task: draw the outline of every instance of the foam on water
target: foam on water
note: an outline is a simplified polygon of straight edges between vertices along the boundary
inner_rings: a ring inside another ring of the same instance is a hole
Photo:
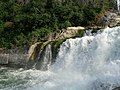
[[[5,87],[6,90],[11,89],[15,89],[22,88],[28,90],[111,90],[116,87],[120,86],[120,27],[117,27],[113,28],[107,28],[100,34],[95,35],[97,36],[86,36],[81,38],[71,39],[66,40],[61,46],[56,61],[51,67],[48,71],[30,70],[18,70],[8,71],[7,73],[8,77],[8,81],[11,77],[18,78],[14,80],[17,81],[23,81],[23,83],[18,82],[18,84],[8,85],[10,86]]]

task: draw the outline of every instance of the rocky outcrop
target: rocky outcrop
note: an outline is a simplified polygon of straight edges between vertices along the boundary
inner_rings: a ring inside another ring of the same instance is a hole
[[[37,59],[40,54],[40,53],[44,52],[44,51],[48,45],[51,45],[53,54],[54,54],[53,59],[55,57],[55,53],[57,53],[57,48],[58,50],[60,46],[63,42],[64,41],[67,39],[62,39],[60,40],[50,41],[42,42],[38,42],[32,45],[29,49],[27,55],[27,60],[30,61],[28,60],[33,60],[33,61]]]
[[[47,56],[46,53],[47,52],[49,52],[47,51],[45,51],[50,49],[48,47],[50,46],[51,47],[51,51],[49,51],[50,52],[51,52],[50,58],[52,58],[48,61],[52,60],[51,63],[56,62],[54,61],[56,57],[59,50],[60,45],[68,38],[76,37],[76,36],[80,37],[83,36],[84,32],[83,28],[84,29],[86,28],[82,27],[68,27],[67,29],[63,29],[57,32],[55,32],[50,35],[49,36],[46,40],[47,41],[36,42],[35,44],[31,45],[27,53],[25,54],[18,54],[20,53],[16,54],[15,52],[10,54],[11,53],[6,54],[4,51],[4,54],[2,49],[0,49],[1,54],[0,55],[0,65],[5,65],[13,67],[17,66],[18,67],[26,67],[27,65],[27,68],[32,68],[35,64],[35,63],[39,63],[35,65],[37,65],[38,70],[39,68],[43,68],[44,67],[40,67],[41,63],[43,63],[45,60],[44,56],[48,58],[48,54]]]
[[[66,39],[62,40],[64,39],[60,40],[52,41],[47,42],[49,41],[43,43],[39,42],[38,42],[31,46],[28,52],[27,59],[28,60],[27,63],[27,68],[32,68],[34,65],[34,68],[44,70],[48,69],[48,66],[54,63],[58,53],[60,46]]]
[[[0,65],[1,65],[9,67],[16,67],[20,68],[21,67],[25,67],[26,63],[26,58],[28,57],[24,54],[0,54]]]
[[[27,60],[28,60],[27,62],[27,66],[30,66],[27,68],[31,68],[33,66],[38,69],[39,69],[46,70],[44,69],[48,66],[46,64],[44,68],[44,62],[47,63],[46,61],[50,61],[48,62],[51,63],[51,64],[55,62],[55,59],[59,50],[60,45],[68,38],[76,37],[79,36],[79,37],[83,36],[84,32],[84,29],[86,28],[82,27],[69,27],[66,29],[64,29],[58,32],[55,32],[50,35],[48,36],[50,37],[48,37],[46,42],[38,42],[32,45],[28,51]],[[51,49],[49,48],[48,50],[49,45],[51,48]],[[49,53],[49,54],[46,53],[50,52]],[[51,56],[50,57],[50,58],[47,57]],[[49,50],[51,51],[48,51]]]
[[[117,26],[120,22],[120,17],[117,13],[107,12],[105,12],[107,13],[98,20],[98,25],[104,28],[108,26],[111,27]]]
[[[47,39],[53,41],[57,40],[69,38],[74,37],[79,35],[80,37],[83,36],[84,32],[84,29],[86,28],[79,26],[77,27],[68,27],[67,29],[63,29],[53,33],[51,35],[50,34],[48,38],[50,39]]]
[[[52,44],[53,46],[54,48],[60,46],[58,45],[56,45],[56,42],[58,44],[59,43],[60,45],[61,42],[62,40],[62,42],[66,40],[68,38],[70,38],[78,36],[80,37],[83,36],[84,32],[84,29],[86,28],[82,27],[78,26],[80,27],[69,27],[66,29],[59,30],[59,32],[55,32],[50,35],[47,37],[47,41],[45,42],[38,42],[32,45],[29,50],[28,53],[28,59],[31,60],[29,59],[34,60],[35,60],[37,56],[36,54],[41,51],[38,51],[41,50],[43,50],[46,45],[51,44]],[[54,43],[54,46],[53,44],[51,43]],[[37,49],[39,48],[39,50]]]
[[[36,59],[37,55],[37,52],[38,54],[41,48],[42,43],[40,42],[38,42],[34,44],[29,48],[27,56],[28,61],[29,59],[33,60]]]

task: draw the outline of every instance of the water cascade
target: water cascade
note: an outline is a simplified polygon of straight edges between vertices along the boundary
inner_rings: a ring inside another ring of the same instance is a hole
[[[117,8],[119,12],[120,9],[120,0],[117,0]]]
[[[51,45],[49,44],[44,48],[46,49],[42,51],[44,52],[40,52],[40,57],[39,55],[38,60],[35,65],[35,68],[41,70],[48,70],[51,64],[52,60],[52,54]]]
[[[112,90],[115,88],[120,86],[120,27],[117,27],[113,28],[107,28],[101,33],[94,36],[85,36],[81,38],[71,39],[66,40],[61,46],[57,57],[55,63],[51,65],[49,69],[50,70],[44,71],[36,70],[34,69],[28,70],[18,69],[20,70],[15,70],[1,69],[0,72],[2,72],[2,75],[0,75],[0,82],[4,82],[4,84],[0,83],[0,89],[9,90],[18,90],[22,88],[24,90],[75,90]],[[51,53],[48,52],[50,54],[46,56],[49,57]],[[48,61],[46,58],[43,60]],[[50,49],[50,46],[48,46],[48,49]],[[50,63],[46,64],[50,65]]]

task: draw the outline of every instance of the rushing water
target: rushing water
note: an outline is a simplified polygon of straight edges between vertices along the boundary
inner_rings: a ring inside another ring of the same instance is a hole
[[[51,66],[49,70],[45,71],[35,70],[34,69],[28,70],[24,70],[22,69],[16,70],[5,68],[1,68],[0,71],[0,89],[5,90],[56,90],[111,90],[116,87],[120,87],[120,27],[117,27],[113,28],[107,28],[100,34],[95,35],[97,36],[86,36],[81,38],[71,39],[66,40],[61,46],[55,63]]]
[[[117,0],[117,8],[119,12],[120,9],[120,0]]]

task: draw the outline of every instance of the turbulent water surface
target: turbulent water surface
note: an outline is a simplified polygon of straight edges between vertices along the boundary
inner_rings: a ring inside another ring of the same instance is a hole
[[[1,68],[0,71],[0,89],[5,90],[56,90],[111,90],[116,87],[120,87],[120,27],[117,27],[113,28],[107,28],[100,34],[95,35],[97,36],[86,36],[81,38],[71,39],[66,40],[61,46],[55,63],[51,66],[49,70],[45,71],[35,70],[34,69],[28,70],[24,70],[22,69],[16,70],[5,68]]]

